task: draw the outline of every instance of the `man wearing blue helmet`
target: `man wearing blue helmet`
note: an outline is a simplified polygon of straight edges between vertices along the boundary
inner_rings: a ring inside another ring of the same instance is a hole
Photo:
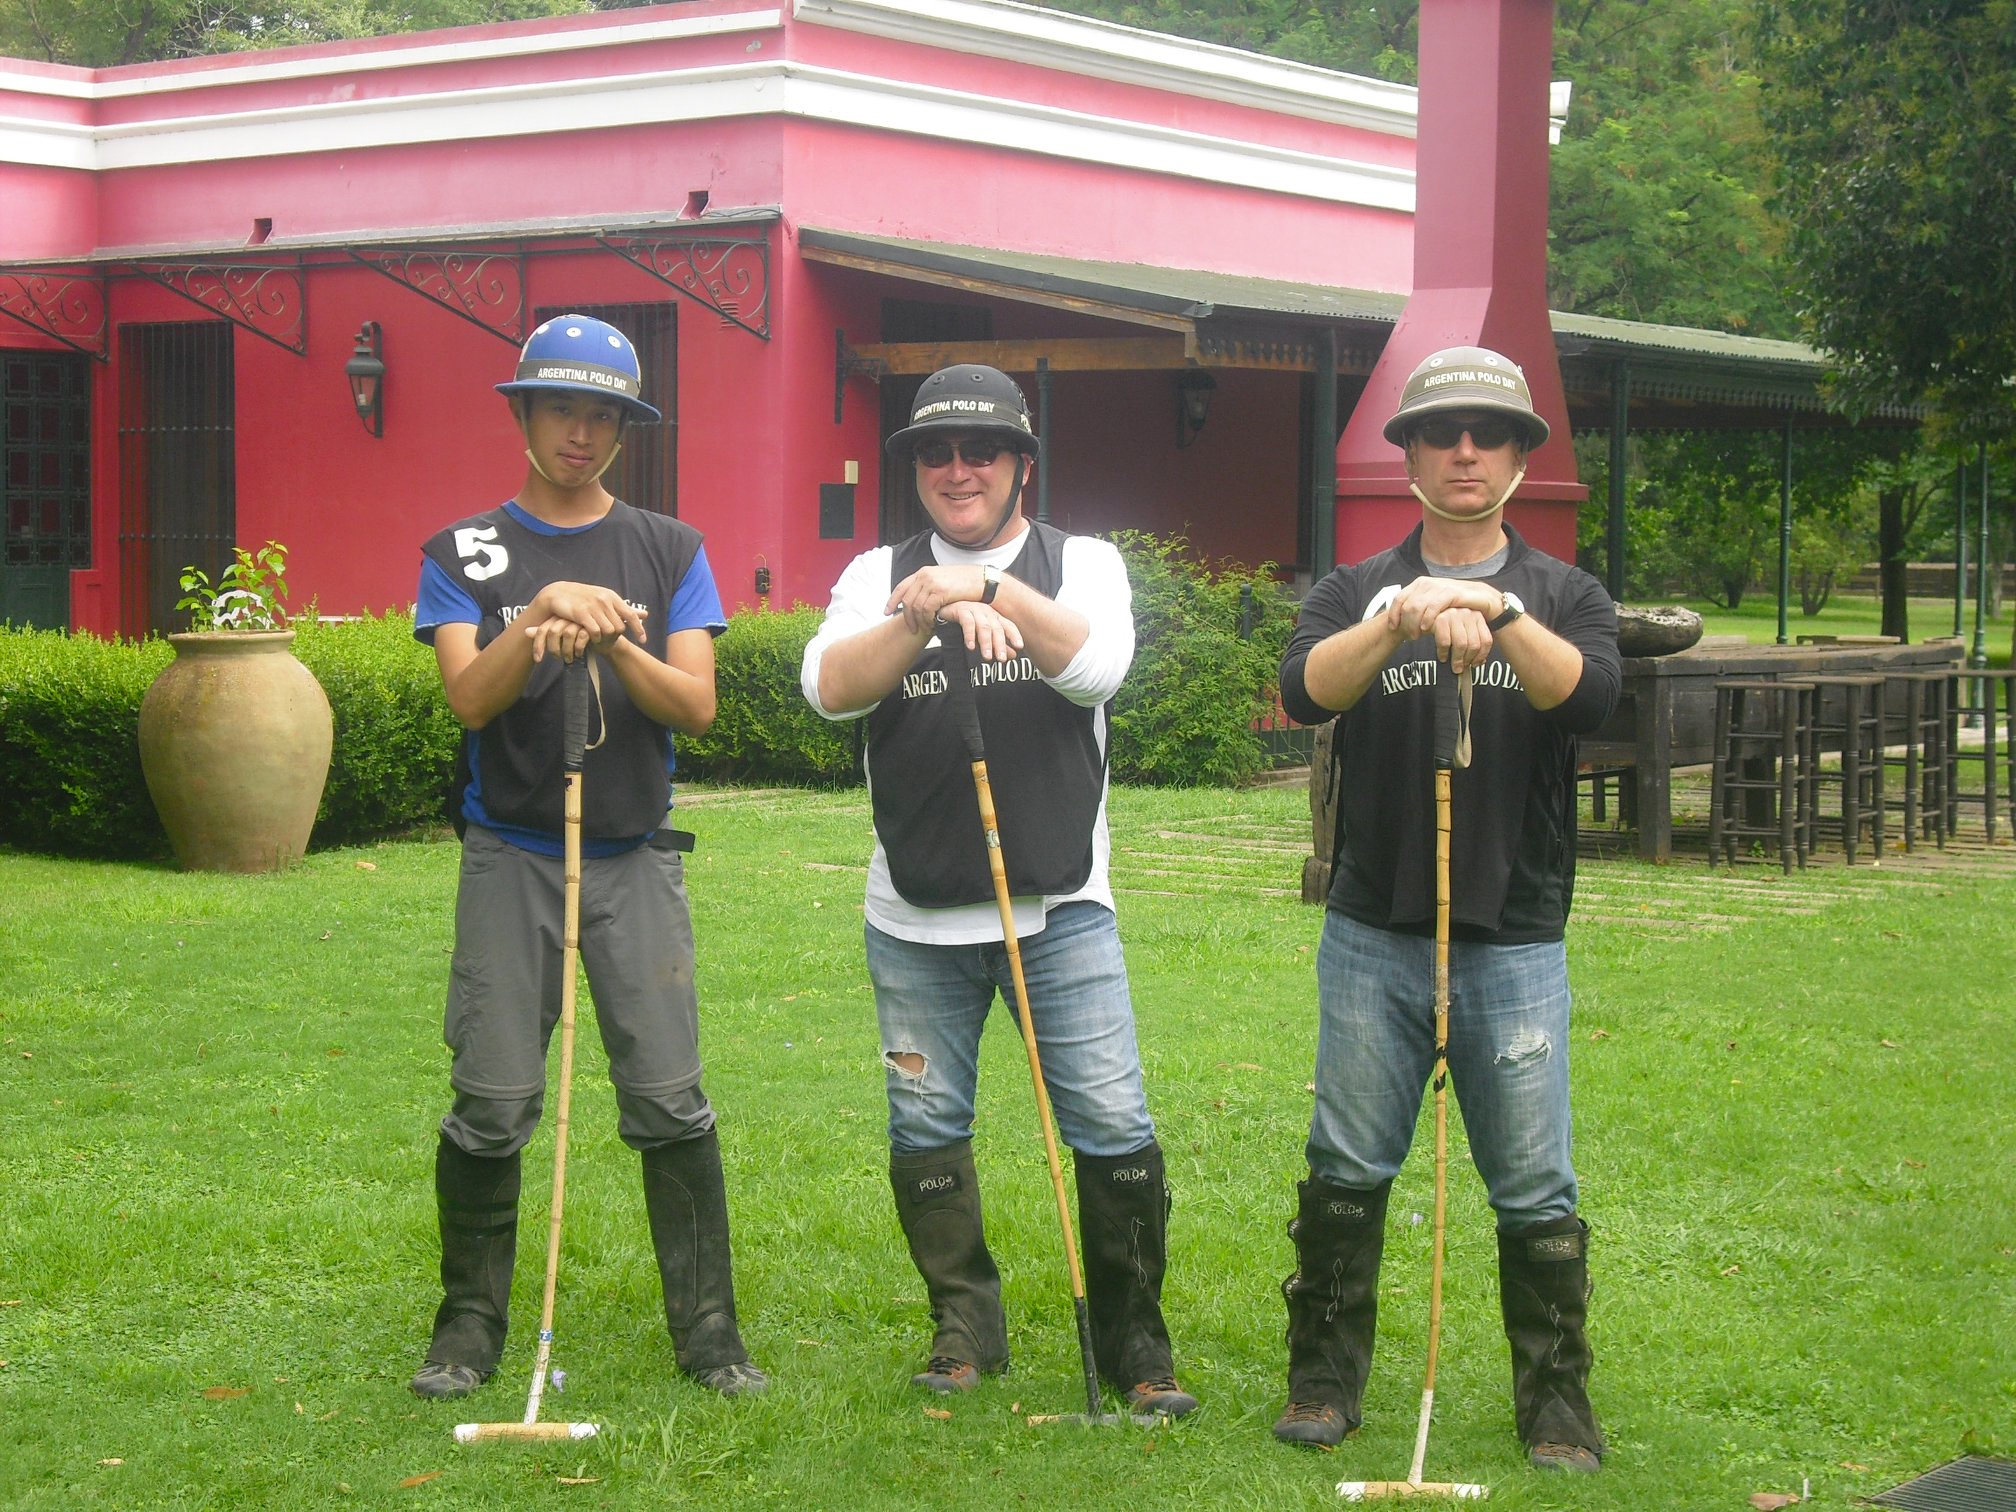
[[[681,856],[692,840],[669,826],[674,735],[702,733],[716,716],[713,639],[726,625],[699,533],[683,522],[622,504],[600,484],[630,419],[660,419],[641,396],[641,369],[629,339],[605,322],[572,313],[544,322],[526,342],[513,381],[500,384],[524,439],[528,470],[514,499],[441,530],[425,543],[414,633],[434,648],[449,706],[467,730],[456,810],[464,845],[445,1026],[454,1101],[440,1125],[436,1170],[443,1292],[426,1361],[410,1382],[421,1397],[462,1397],[494,1373],[504,1339],[514,1257],[521,1154],[542,1113],[547,1043],[559,1016],[562,902],[561,664],[590,654],[599,710],[584,770],[580,945],[617,1096],[620,1138],[641,1153],[646,1204],[677,1362],[686,1375],[727,1396],[763,1391],[767,1383],[738,1336],[725,1191],[714,1113],[700,1085],[693,945]]]

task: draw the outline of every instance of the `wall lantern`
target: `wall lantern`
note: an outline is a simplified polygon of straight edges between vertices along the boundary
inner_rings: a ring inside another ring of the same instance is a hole
[[[1177,447],[1182,448],[1191,444],[1206,422],[1217,385],[1214,377],[1207,372],[1190,368],[1177,377]]]
[[[386,367],[382,357],[382,330],[376,321],[365,321],[356,336],[354,350],[344,368],[352,402],[361,422],[373,437],[383,437],[383,385]]]

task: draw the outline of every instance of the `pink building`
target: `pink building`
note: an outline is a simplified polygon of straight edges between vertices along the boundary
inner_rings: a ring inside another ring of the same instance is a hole
[[[422,539],[444,522],[506,498],[523,472],[513,425],[492,387],[542,314],[587,308],[636,337],[665,425],[634,437],[613,481],[622,496],[695,523],[731,603],[819,601],[852,553],[912,528],[907,479],[885,476],[880,447],[922,376],[948,360],[989,360],[1022,378],[1051,449],[1037,507],[1069,528],[1186,534],[1199,550],[1314,573],[1357,553],[1351,499],[1337,504],[1338,436],[1414,285],[1415,90],[995,0],[686,0],[645,9],[97,71],[0,59],[0,351],[6,495],[0,618],[133,634],[171,627],[177,570],[274,537],[290,546],[297,594],[339,614],[409,603]],[[1513,352],[1549,371],[1554,482],[1521,523],[1554,551],[1573,551],[1572,413],[1608,413],[1602,362],[1561,400],[1553,350]],[[345,364],[375,341],[386,370],[375,424],[352,407]],[[1787,346],[1788,371],[1811,393],[1811,355]],[[1544,143],[1529,151],[1544,204]],[[1642,360],[1643,336],[1608,324]]]

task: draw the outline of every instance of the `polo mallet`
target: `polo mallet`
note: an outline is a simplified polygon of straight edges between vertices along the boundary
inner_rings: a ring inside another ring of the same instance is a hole
[[[940,627],[941,642],[946,644],[952,703],[970,759],[986,848],[1015,994],[1019,1023],[1027,1054],[1063,1240],[1073,1298],[1087,1400],[1086,1414],[1043,1415],[1040,1422],[1061,1421],[1106,1426],[1124,1422],[1120,1415],[1104,1411],[1091,1332],[1085,1285],[1064,1183],[1051,1108],[1032,1019],[974,691],[971,652],[963,646],[962,627],[948,622]]]
[[[546,1264],[537,1350],[527,1403],[522,1422],[462,1423],[453,1430],[457,1443],[505,1439],[541,1441],[583,1439],[597,1436],[598,1425],[591,1422],[540,1422],[538,1418],[551,1355],[570,1116],[579,938],[583,766],[589,721],[590,694],[588,652],[563,668],[563,846],[564,888],[560,1073],[555,1125],[555,1156]]]
[[[1435,1119],[1435,1161],[1429,1334],[1424,1387],[1412,1464],[1406,1481],[1342,1481],[1336,1488],[1347,1501],[1413,1496],[1483,1499],[1489,1491],[1479,1483],[1423,1482],[1422,1477],[1434,1399],[1442,1309],[1447,1173],[1447,1062],[1451,896],[1452,769],[1470,764],[1471,673],[1466,671],[1458,679],[1438,675],[1434,693],[1434,786],[1436,810],[1435,1048],[1433,1083]]]

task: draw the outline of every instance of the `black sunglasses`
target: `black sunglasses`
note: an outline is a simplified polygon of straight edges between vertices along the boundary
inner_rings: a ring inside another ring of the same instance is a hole
[[[1003,452],[1011,449],[1007,444],[997,440],[981,438],[970,438],[957,443],[956,450],[961,459],[970,467],[985,467],[994,463]],[[934,468],[946,466],[952,461],[955,448],[954,443],[942,440],[921,442],[914,448],[913,455],[917,463]]]
[[[1511,422],[1503,420],[1478,420],[1454,418],[1433,418],[1422,421],[1414,430],[1414,436],[1435,449],[1446,450],[1457,446],[1463,434],[1468,432],[1474,446],[1480,451],[1494,450],[1505,445],[1519,434],[1519,429]]]

